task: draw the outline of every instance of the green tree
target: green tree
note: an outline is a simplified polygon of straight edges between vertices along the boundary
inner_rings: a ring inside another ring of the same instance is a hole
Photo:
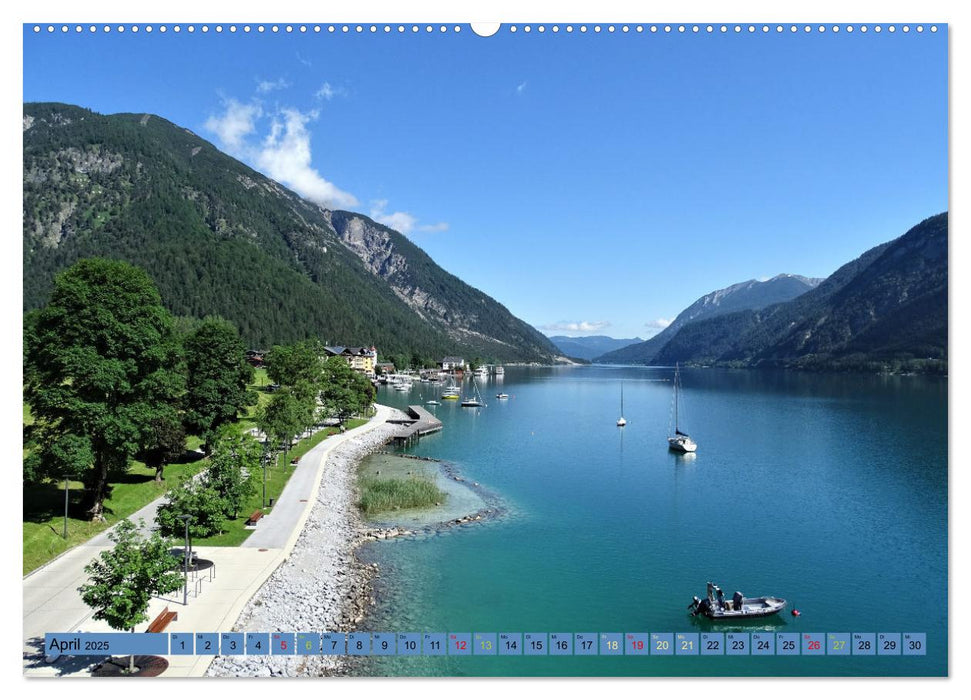
[[[191,537],[205,537],[222,532],[227,508],[225,498],[203,477],[198,479],[184,478],[179,485],[166,494],[167,501],[157,509],[156,522],[162,534],[166,536],[180,538],[184,536],[185,523],[177,517],[181,515],[191,515],[192,519],[189,524],[189,533]]]
[[[79,261],[56,278],[49,304],[31,319],[29,332],[25,333],[24,397],[36,418],[34,476],[61,476],[62,470],[83,467],[80,475],[85,485],[85,509],[91,520],[103,520],[103,503],[109,492],[109,479],[126,471],[133,455],[150,440],[152,420],[169,410],[185,387],[170,314],[163,307],[157,290],[145,271],[120,261],[92,258]]]
[[[155,481],[160,484],[163,480],[164,467],[182,456],[185,452],[186,433],[178,414],[174,411],[158,415],[150,421],[149,436],[145,446],[138,456],[148,467],[156,470]]]
[[[289,451],[294,437],[311,425],[314,419],[316,404],[316,399],[312,397],[301,398],[294,394],[288,387],[274,394],[270,401],[259,410],[256,421],[259,428],[266,436],[271,445],[281,445],[285,451]]]
[[[405,370],[409,368],[410,366],[409,356],[405,354],[397,354],[392,356],[392,362],[394,363],[396,370],[400,372]]]
[[[323,347],[317,339],[309,339],[287,346],[274,346],[265,358],[267,374],[272,381],[282,386],[289,387],[296,396],[303,399],[316,395],[319,390],[321,382]]]
[[[139,528],[127,518],[119,523],[109,536],[114,543],[114,547],[101,553],[99,558],[92,560],[84,569],[90,580],[78,589],[85,604],[94,610],[93,619],[105,621],[113,630],[133,630],[136,625],[148,620],[147,611],[153,596],[167,594],[179,589],[184,581],[178,570],[178,559],[169,553],[170,544],[155,533],[146,539],[139,534]],[[129,661],[129,670],[134,671],[134,657]],[[139,526],[145,525],[141,520]]]
[[[237,518],[239,509],[248,497],[255,493],[256,486],[255,477],[261,470],[262,447],[251,435],[235,432],[226,432],[215,442],[210,458],[210,465],[205,477],[211,487],[223,498],[226,508],[224,512],[227,517]]]
[[[239,413],[256,400],[246,386],[253,381],[253,368],[245,361],[245,349],[236,328],[230,322],[217,318],[209,318],[188,335],[185,341],[185,353],[187,373],[186,424],[201,436],[206,452],[222,425],[236,420]]]
[[[424,368],[425,364],[420,353],[414,351],[411,355],[410,366],[411,364],[412,369],[419,370]]]
[[[343,424],[346,419],[356,414],[366,414],[374,399],[374,387],[366,377],[350,368],[346,361],[340,357],[330,357],[324,365],[324,379],[321,400],[326,414],[336,417]]]

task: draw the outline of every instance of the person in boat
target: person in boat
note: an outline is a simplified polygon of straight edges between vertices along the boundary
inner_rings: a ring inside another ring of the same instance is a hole
[[[733,596],[732,605],[733,609],[737,611],[742,611],[743,596],[741,592],[736,591]]]
[[[724,594],[721,588],[715,585],[715,589],[717,597],[717,609],[724,610],[726,608]]]
[[[711,608],[711,602],[708,598],[701,600],[695,597],[692,604],[693,609],[692,616],[696,616],[699,614],[706,614]]]

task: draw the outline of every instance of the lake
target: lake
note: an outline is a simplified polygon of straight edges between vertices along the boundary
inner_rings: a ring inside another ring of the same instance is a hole
[[[369,659],[367,674],[543,676],[565,675],[943,675],[947,673],[947,379],[941,378],[708,369],[682,369],[681,425],[699,445],[695,456],[678,456],[666,448],[673,407],[672,368],[584,366],[580,367],[508,367],[504,378],[490,378],[481,389],[488,407],[472,410],[444,400],[435,410],[445,429],[408,449],[407,453],[442,459],[498,497],[505,511],[498,519],[448,529],[420,538],[377,542],[360,549],[363,558],[379,563],[381,573],[375,584],[377,604],[362,630],[401,632],[918,632],[927,634],[927,656],[748,656],[438,657]],[[736,589],[748,596],[776,595],[789,601],[783,615],[730,625],[689,617],[686,607],[694,594],[703,597],[708,580],[718,583],[729,598]],[[401,407],[437,398],[442,386],[416,383],[410,392],[378,391],[378,402]],[[628,426],[617,428],[622,383]],[[511,395],[507,401],[494,398],[499,390]]]

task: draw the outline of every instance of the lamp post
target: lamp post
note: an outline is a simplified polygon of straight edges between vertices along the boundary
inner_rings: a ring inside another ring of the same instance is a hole
[[[193,519],[191,515],[180,515],[176,517],[183,521],[185,526],[185,538],[184,561],[184,599],[183,604],[187,606],[188,586],[188,573],[189,551],[189,522]]]

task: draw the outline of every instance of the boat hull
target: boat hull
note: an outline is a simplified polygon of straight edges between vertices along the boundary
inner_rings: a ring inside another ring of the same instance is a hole
[[[719,609],[715,608],[702,611],[704,615],[712,620],[734,620],[750,618],[766,617],[777,614],[785,608],[787,602],[783,599],[772,597],[761,597],[757,598],[743,598],[741,610]]]
[[[668,439],[670,450],[681,453],[694,453],[697,449],[697,445],[687,437],[673,437]]]

